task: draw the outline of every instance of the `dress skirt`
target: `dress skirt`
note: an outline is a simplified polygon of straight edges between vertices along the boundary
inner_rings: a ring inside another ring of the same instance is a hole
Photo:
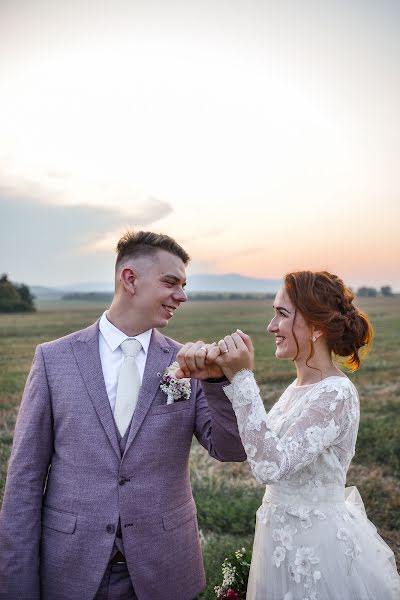
[[[355,487],[329,490],[323,495],[317,493],[314,500],[308,497],[307,504],[302,503],[302,498],[282,493],[278,486],[268,485],[262,505],[258,510],[252,560],[246,600],[400,600],[400,578],[397,571],[393,552],[378,534],[376,528],[367,518],[362,500]]]

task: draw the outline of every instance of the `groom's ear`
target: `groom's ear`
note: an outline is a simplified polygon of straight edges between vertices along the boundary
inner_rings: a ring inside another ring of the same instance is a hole
[[[120,276],[120,280],[123,287],[130,295],[134,295],[136,293],[136,289],[137,274],[135,270],[130,267],[126,267],[121,270]]]

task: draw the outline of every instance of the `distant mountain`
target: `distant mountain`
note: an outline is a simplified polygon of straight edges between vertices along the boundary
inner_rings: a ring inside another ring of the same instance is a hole
[[[281,280],[277,279],[265,279],[248,277],[237,274],[223,274],[219,275],[207,274],[197,274],[188,276],[187,288],[189,293],[209,292],[218,293],[275,293],[281,285]],[[41,286],[30,286],[31,292],[38,298],[55,298],[60,297],[66,293],[113,292],[113,282],[104,283],[98,282],[86,283],[69,284],[53,288]]]
[[[44,286],[36,285],[29,286],[32,294],[39,299],[59,299],[66,294],[75,293],[105,292],[111,294],[113,293],[114,288],[112,284],[102,283],[80,283],[78,284],[68,284],[53,288]]]
[[[282,284],[281,280],[273,279],[265,279],[248,277],[237,274],[223,274],[219,275],[201,274],[189,276],[187,286],[189,292],[227,292],[250,293],[258,292],[259,293],[276,293]]]
[[[110,281],[105,283],[103,282],[87,282],[72,284],[68,284],[60,286],[59,287],[63,292],[68,293],[72,293],[77,292],[81,293],[94,292],[114,292],[114,281],[110,279]]]
[[[44,286],[35,285],[29,286],[31,292],[35,298],[52,299],[59,299],[63,295],[63,291],[55,288],[46,287]]]

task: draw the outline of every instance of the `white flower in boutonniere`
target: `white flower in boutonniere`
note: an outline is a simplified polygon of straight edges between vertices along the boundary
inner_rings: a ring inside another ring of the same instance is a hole
[[[179,365],[176,361],[166,368],[166,369],[162,375],[160,385],[161,390],[167,394],[167,404],[171,404],[176,401],[189,399],[191,391],[191,387],[190,378],[177,379],[174,374],[179,367]]]

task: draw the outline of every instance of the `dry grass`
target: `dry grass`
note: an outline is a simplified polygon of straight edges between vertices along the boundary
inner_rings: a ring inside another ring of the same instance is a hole
[[[369,517],[392,548],[400,565],[400,343],[400,298],[366,299],[362,306],[371,317],[375,330],[374,348],[360,372],[351,376],[360,393],[362,415],[356,455],[349,472],[348,485],[356,485],[361,493]],[[209,458],[203,449],[194,441],[191,458],[191,478],[198,507],[209,586],[201,596],[203,600],[213,597],[212,586],[221,580],[220,564],[229,549],[252,544],[255,511],[261,501],[264,489],[254,479],[247,464],[222,464]],[[86,326],[95,321],[104,309],[101,305],[65,304],[48,305],[45,311],[29,315],[0,315],[0,500],[2,496],[15,421],[23,388],[36,344],[56,338]],[[264,333],[272,311],[263,301],[196,302],[183,306],[166,333],[180,341],[200,339],[213,341],[239,327],[251,335],[256,349],[256,374],[267,409],[273,404],[294,376],[293,365],[285,361],[275,361],[272,340]]]

